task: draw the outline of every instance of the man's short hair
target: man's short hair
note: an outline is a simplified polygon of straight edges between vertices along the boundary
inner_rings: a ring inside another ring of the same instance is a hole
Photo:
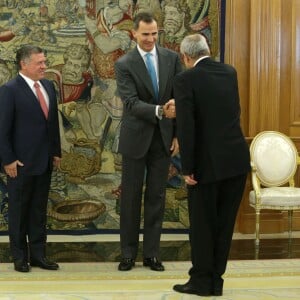
[[[136,30],[139,28],[139,25],[141,21],[150,24],[148,23],[152,23],[153,21],[157,22],[157,21],[152,13],[144,11],[137,14],[136,15],[133,20],[133,29]]]
[[[192,34],[185,37],[182,41],[180,47],[180,51],[181,53],[186,55],[193,59],[197,59],[198,58],[206,55],[210,55],[210,50],[206,39],[204,35],[198,33],[196,34]]]
[[[21,68],[21,61],[29,60],[30,59],[32,54],[35,54],[44,53],[44,50],[41,48],[40,47],[28,44],[29,45],[23,45],[21,48],[17,50],[16,55],[16,62],[18,70],[22,69]]]

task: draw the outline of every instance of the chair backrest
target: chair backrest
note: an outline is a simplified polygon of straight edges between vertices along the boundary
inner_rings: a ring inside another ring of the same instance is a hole
[[[269,187],[283,185],[293,178],[297,169],[297,161],[298,155],[296,147],[290,138],[280,132],[274,131],[264,131],[255,136],[250,146],[251,163],[256,169],[257,175],[262,185]]]

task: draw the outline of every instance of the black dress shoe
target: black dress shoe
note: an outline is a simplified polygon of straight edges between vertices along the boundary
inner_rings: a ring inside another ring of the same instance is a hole
[[[190,283],[188,281],[188,283],[180,285],[181,284],[174,285],[173,288],[176,292],[182,293],[193,294],[200,296],[211,296],[212,294],[212,292],[210,291],[202,291],[196,288]]]
[[[14,269],[19,272],[29,272],[30,268],[27,262],[23,260],[18,260],[14,261]]]
[[[34,267],[39,267],[43,269],[51,270],[55,270],[59,269],[59,265],[56,263],[49,260],[45,257],[44,258],[38,259],[31,259],[30,265]]]
[[[118,270],[121,271],[128,271],[132,269],[135,265],[135,260],[130,258],[122,258],[120,264],[119,262]]]
[[[164,271],[165,269],[161,262],[155,257],[151,257],[149,258],[144,258],[143,263],[144,266],[150,267],[151,270],[158,271]]]

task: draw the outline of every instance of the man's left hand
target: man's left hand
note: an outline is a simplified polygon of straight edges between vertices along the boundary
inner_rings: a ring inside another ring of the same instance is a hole
[[[172,157],[179,153],[179,146],[177,138],[173,138],[170,150],[171,151],[171,155]]]

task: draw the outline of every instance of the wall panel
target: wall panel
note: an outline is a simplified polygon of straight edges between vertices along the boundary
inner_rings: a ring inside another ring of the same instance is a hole
[[[290,70],[290,76],[291,80],[290,89],[290,132],[294,135],[300,135],[300,92],[299,88],[300,76],[300,1],[293,1],[291,9],[291,27],[290,25],[291,32],[291,48],[290,59],[291,63]]]
[[[300,93],[299,89],[300,77],[300,48],[300,24],[300,0],[295,0],[227,0],[226,27],[225,61],[234,65],[238,69],[241,101],[241,114],[242,125],[249,144],[254,136],[259,132],[265,130],[278,130],[292,137],[298,149],[300,149],[299,137],[300,133]],[[248,195],[251,188],[250,178],[247,183],[236,226],[236,231],[247,233],[254,232],[255,213],[248,203]],[[286,214],[276,211],[263,213],[261,231],[266,232],[281,232],[287,229]],[[296,213],[294,217],[294,224],[296,229],[300,229],[300,214]],[[299,177],[297,173],[296,184],[299,185]]]

